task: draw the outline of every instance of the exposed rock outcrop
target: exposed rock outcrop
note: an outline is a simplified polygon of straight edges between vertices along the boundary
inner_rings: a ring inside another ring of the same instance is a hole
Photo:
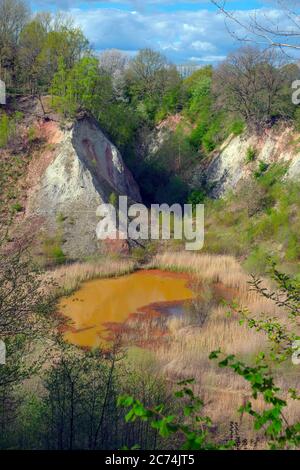
[[[26,215],[27,220],[35,218],[39,220],[44,231],[52,237],[59,232],[64,253],[72,257],[86,256],[93,253],[99,248],[96,237],[96,227],[99,220],[96,215],[96,209],[102,202],[108,202],[112,193],[128,196],[129,200],[141,202],[141,197],[138,187],[129,171],[125,165],[119,151],[108,139],[101,130],[97,122],[90,116],[83,114],[77,119],[63,128],[56,122],[50,121],[43,124],[41,129],[47,137],[48,147],[42,151],[38,158],[34,158],[29,170],[28,178],[31,185],[27,202]]]
[[[244,181],[251,177],[257,168],[260,161],[267,164],[280,163],[286,163],[288,167],[287,178],[300,178],[299,135],[294,132],[292,128],[282,126],[281,128],[266,130],[262,135],[243,135],[235,137],[229,137],[219,150],[212,155],[209,160],[202,163],[194,170],[191,179],[192,186],[198,186],[202,183],[205,182],[211,196],[217,198],[223,196],[227,191],[236,189]],[[254,150],[255,154],[255,158],[253,162],[247,162],[247,152],[250,148]]]

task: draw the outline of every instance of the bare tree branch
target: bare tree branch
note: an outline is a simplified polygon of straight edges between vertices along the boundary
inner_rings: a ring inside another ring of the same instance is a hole
[[[296,50],[300,50],[300,17],[298,13],[287,6],[285,0],[278,0],[277,5],[284,14],[290,25],[283,29],[280,28],[278,24],[274,24],[272,20],[268,16],[264,14],[265,21],[271,23],[271,26],[264,25],[264,23],[258,19],[257,11],[255,11],[251,14],[249,14],[249,21],[247,22],[242,20],[235,14],[226,8],[226,1],[211,0],[212,4],[214,4],[225,17],[226,26],[231,35],[239,41],[256,43],[266,46],[264,47],[278,48],[282,50],[289,49]],[[234,31],[229,28],[228,23],[234,24],[239,27],[246,33],[244,37],[241,32]],[[299,39],[298,43],[288,42],[284,40],[284,38],[295,39]]]

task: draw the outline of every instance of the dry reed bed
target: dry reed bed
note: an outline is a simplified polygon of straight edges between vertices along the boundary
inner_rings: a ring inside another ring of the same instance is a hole
[[[171,337],[167,345],[163,345],[155,350],[156,357],[165,373],[173,380],[192,377],[196,379],[198,391],[206,403],[206,411],[219,424],[226,427],[232,419],[240,420],[237,410],[250,396],[250,390],[246,382],[228,369],[222,370],[213,362],[208,359],[210,352],[219,349],[228,354],[234,354],[247,361],[253,359],[258,352],[266,348],[267,344],[265,336],[240,325],[237,313],[228,317],[228,307],[220,305],[212,308],[207,320],[202,327],[192,326],[183,318],[172,318],[169,322]],[[273,316],[282,316],[282,312],[270,300],[263,298],[256,292],[250,291],[249,278],[237,261],[234,257],[182,252],[171,252],[157,255],[153,260],[150,267],[176,271],[182,271],[190,273],[202,282],[203,288],[207,285],[220,284],[236,292],[236,299],[241,307],[246,307],[255,317],[263,313]],[[278,383],[284,391],[295,385],[295,372],[288,377],[278,374]],[[295,401],[289,406],[288,415],[293,421],[296,417],[300,418],[299,407]],[[244,416],[242,425],[243,433],[248,439],[253,437],[249,420]],[[265,404],[260,400],[256,400],[256,408],[261,410]],[[265,280],[265,286],[270,284]]]
[[[233,353],[247,360],[266,347],[265,337],[239,324],[237,315],[228,316],[228,308],[221,305],[213,307],[207,320],[202,327],[191,326],[186,318],[171,318],[168,322],[170,340],[166,343],[156,343],[154,351],[158,368],[163,371],[170,380],[194,377],[197,382],[198,391],[206,403],[205,410],[219,426],[222,434],[228,434],[230,420],[241,420],[237,410],[250,396],[250,391],[245,381],[229,370],[221,370],[208,357],[211,351],[221,348],[226,353]],[[240,305],[249,309],[256,316],[262,312],[272,315],[280,314],[272,302],[249,290],[249,278],[235,258],[228,256],[223,256],[182,252],[168,252],[155,256],[151,263],[145,267],[149,269],[154,268],[165,270],[191,273],[203,287],[220,284],[229,289],[233,289]],[[129,274],[137,268],[136,264],[129,259],[117,260],[106,258],[96,262],[78,263],[58,268],[51,273],[51,277],[59,286],[59,295],[66,295],[78,289],[81,283],[95,278],[114,277]],[[243,417],[241,428],[242,437],[252,440],[251,422],[248,417]],[[294,374],[287,379],[279,377],[279,385],[283,388],[295,387]],[[293,421],[300,413],[296,403],[289,406],[288,417]],[[263,409],[263,403],[257,399],[256,409]]]
[[[267,299],[263,298],[257,293],[251,290],[249,284],[249,275],[244,271],[239,263],[234,257],[228,256],[190,253],[186,252],[168,252],[156,256],[151,263],[150,267],[174,271],[188,272],[192,274],[204,284],[220,284],[227,288],[232,289],[236,292],[236,296],[240,305],[247,308],[256,314],[262,312],[273,315],[281,314],[273,303]],[[270,286],[269,282],[265,280],[263,284],[267,287]]]
[[[126,259],[115,260],[107,257],[92,262],[76,263],[69,265],[65,265],[57,268],[47,275],[52,280],[53,280],[56,286],[56,293],[60,296],[70,294],[78,289],[82,283],[91,280],[101,278],[117,277],[129,274],[135,271],[137,265],[133,261]]]

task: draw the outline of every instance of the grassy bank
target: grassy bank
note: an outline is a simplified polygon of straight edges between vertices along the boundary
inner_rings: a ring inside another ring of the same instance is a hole
[[[272,258],[284,271],[299,276],[300,249],[299,227],[300,223],[299,182],[285,181],[287,167],[281,164],[274,164],[266,167],[265,171],[260,174],[253,174],[249,181],[243,181],[234,193],[228,194],[222,199],[214,201],[208,199],[206,203],[205,242],[204,251],[214,254],[230,255],[238,258],[248,272],[265,274],[268,266],[268,258]]]

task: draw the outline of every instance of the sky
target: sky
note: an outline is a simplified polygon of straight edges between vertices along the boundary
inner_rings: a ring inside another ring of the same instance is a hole
[[[202,0],[177,1],[173,0],[109,0],[105,1],[93,0],[89,1],[81,0],[30,0],[33,11],[55,11],[60,10],[69,12],[76,22],[82,29],[96,51],[114,48],[119,49],[132,55],[139,49],[149,47],[161,52],[176,64],[189,64],[204,65],[208,63],[216,64],[225,59],[226,55],[236,48],[242,45],[232,37],[225,26],[224,17],[210,1]],[[264,20],[266,16],[277,19],[282,26],[281,18],[282,12],[276,9],[276,5],[270,0],[251,0],[247,1],[227,0],[226,5],[241,19],[246,19],[250,15],[256,14]]]

